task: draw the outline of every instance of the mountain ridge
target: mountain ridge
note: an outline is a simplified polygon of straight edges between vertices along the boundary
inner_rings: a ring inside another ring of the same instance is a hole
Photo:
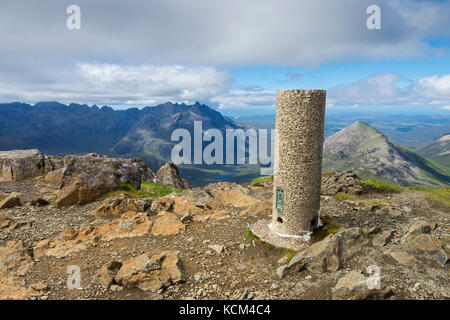
[[[445,169],[428,159],[404,147],[394,143],[386,136],[374,128],[363,122],[358,121],[329,137],[324,141],[324,159],[323,164],[324,170],[353,170],[358,171],[365,179],[375,179],[397,184],[403,186],[414,186],[418,185],[428,187],[436,187],[450,184],[450,177]]]

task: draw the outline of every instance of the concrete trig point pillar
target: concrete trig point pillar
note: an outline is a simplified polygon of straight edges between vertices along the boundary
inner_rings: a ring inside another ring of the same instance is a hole
[[[319,219],[321,184],[322,152],[323,148],[324,126],[326,94],[326,90],[277,90],[276,117],[277,140],[275,146],[275,165],[273,186],[274,198],[273,202],[272,225],[273,230],[279,233],[287,235],[303,235],[316,227]]]
[[[277,90],[276,117],[276,135],[274,161],[273,201],[272,222],[261,220],[251,226],[252,232],[262,240],[278,247],[291,248],[297,250],[306,245],[304,236],[317,226],[320,212],[321,175],[326,95],[326,90]]]

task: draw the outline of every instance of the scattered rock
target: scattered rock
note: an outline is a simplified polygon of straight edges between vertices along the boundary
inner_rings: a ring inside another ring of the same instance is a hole
[[[394,232],[392,231],[384,231],[379,234],[375,236],[373,240],[373,244],[376,246],[380,246],[380,247],[384,246],[390,242],[393,238],[394,236]]]
[[[407,233],[404,237],[404,239],[408,239],[421,234],[425,234],[429,233],[437,227],[437,224],[433,222],[427,221],[423,221],[423,220],[414,223],[410,226]]]
[[[286,276],[288,269],[287,270],[287,265],[283,265],[283,266],[278,267],[276,271],[277,276],[282,279],[283,278]]]
[[[208,247],[215,251],[216,253],[221,254],[223,252],[224,248],[224,246],[222,245],[209,245]]]
[[[358,175],[349,171],[345,172],[329,173],[324,173],[322,177],[322,195],[335,195],[339,193],[360,194],[364,191]]]

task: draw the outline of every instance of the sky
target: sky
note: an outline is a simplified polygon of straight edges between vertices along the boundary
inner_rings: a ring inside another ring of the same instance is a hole
[[[77,0],[41,1],[1,0],[0,5],[0,102],[25,102],[52,101],[107,105],[117,108],[140,107],[168,101],[190,103],[199,101],[217,109],[226,115],[239,117],[274,113],[276,89],[315,88],[327,90],[327,108],[332,111],[347,110],[411,113],[450,114],[450,1],[396,0],[389,1],[363,0],[238,0],[169,0],[159,1]],[[372,5],[379,5],[381,28],[371,30],[367,27],[368,7]],[[67,19],[73,15],[66,12],[70,4],[80,7],[80,29],[67,29]]]

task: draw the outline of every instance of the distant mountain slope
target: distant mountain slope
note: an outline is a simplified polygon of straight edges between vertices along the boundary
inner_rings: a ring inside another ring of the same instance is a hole
[[[398,184],[404,186],[414,186],[418,185],[432,187],[446,185],[450,184],[450,178],[446,169],[408,149],[394,143],[388,138],[375,129],[362,122],[358,121],[329,137],[325,140],[324,147],[324,157],[323,166],[325,171],[334,170],[354,170],[366,178],[373,178],[379,180]]]
[[[446,166],[450,167],[450,134],[447,134],[435,139],[427,144],[416,150],[417,152],[438,162]]]
[[[155,172],[163,164],[170,159],[172,147],[178,142],[171,142],[171,133],[178,128],[187,129],[193,138],[193,129],[194,121],[202,121],[203,131],[213,127],[222,130],[229,128],[240,128],[240,125],[205,105],[198,103],[192,105],[167,103],[141,109],[133,108],[125,110],[115,110],[106,106],[102,107],[74,104],[66,105],[56,102],[38,102],[34,106],[22,103],[10,103],[0,104],[0,150],[23,149],[39,148],[43,153],[59,155],[95,152],[113,156],[142,158]],[[204,167],[196,166],[185,171],[181,167],[181,174],[195,185],[203,185],[206,181],[210,182],[218,177],[232,176],[233,180],[244,182],[238,175],[245,177],[248,170],[241,174],[236,168],[221,166],[212,168],[211,166]],[[246,180],[250,180],[258,174],[253,174]]]
[[[171,152],[174,145],[179,142],[171,142],[171,136],[173,131],[179,128],[187,129],[191,135],[193,144],[194,138],[194,121],[201,121],[203,130],[214,128],[224,131],[230,128],[240,128],[237,124],[231,120],[223,116],[218,112],[204,105],[197,103],[193,105],[176,105],[169,103],[154,107],[146,108],[142,110],[145,114],[139,121],[134,124],[126,135],[119,141],[114,146],[110,152],[115,155],[138,156],[142,158],[152,166],[158,167],[171,158]]]

